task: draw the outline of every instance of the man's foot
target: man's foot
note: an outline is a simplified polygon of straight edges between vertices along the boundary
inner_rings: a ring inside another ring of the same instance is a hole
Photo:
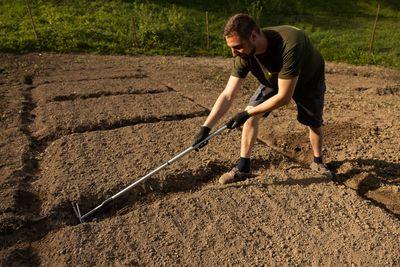
[[[240,172],[237,167],[235,167],[230,171],[228,172],[223,174],[219,179],[219,183],[222,184],[234,183],[235,182],[242,181],[250,177],[251,177],[251,173]]]
[[[310,166],[311,170],[312,170],[318,173],[319,174],[326,176],[328,178],[332,178],[333,176],[332,172],[328,169],[326,165],[322,163],[317,163],[313,162]]]

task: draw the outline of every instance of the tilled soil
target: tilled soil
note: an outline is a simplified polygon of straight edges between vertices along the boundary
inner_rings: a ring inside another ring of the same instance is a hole
[[[106,79],[82,81],[58,82],[56,87],[53,83],[48,83],[37,86],[32,93],[34,100],[38,102],[43,101],[49,102],[54,101],[65,101],[78,99],[97,98],[102,96],[136,94],[154,93],[167,92],[172,90],[146,77],[141,78],[123,79]]]
[[[114,192],[129,185],[136,178],[144,175],[176,154],[191,142],[191,138],[195,133],[196,127],[204,121],[205,117],[199,118],[165,122],[139,124],[131,127],[124,127],[108,131],[94,131],[82,134],[74,134],[65,136],[52,143],[44,152],[41,166],[43,179],[39,179],[32,185],[39,191],[43,191],[43,195],[47,195],[45,203],[42,203],[42,212],[46,213],[62,203],[69,201],[83,203],[82,209],[88,209]],[[213,142],[213,145],[201,152],[188,155],[185,160],[179,161],[166,170],[157,175],[157,179],[148,182],[144,186],[155,192],[175,191],[187,191],[201,183],[211,175],[218,176],[217,168],[224,170],[231,156],[235,154],[229,147],[230,138],[225,138],[221,144]],[[172,137],[173,132],[180,133],[179,138]],[[255,155],[260,154],[256,148]],[[235,133],[236,139],[239,133]]]
[[[114,128],[134,124],[140,122],[150,122],[175,119],[180,118],[189,118],[208,114],[206,109],[182,97],[177,92],[161,92],[163,93],[132,95],[122,95],[94,98],[72,101],[52,102],[37,107],[32,111],[36,119],[31,130],[35,138],[42,139],[49,136],[53,139],[64,134]]]
[[[232,185],[220,186],[217,178],[234,165],[239,157],[240,131],[227,131],[216,137],[206,147],[179,160],[114,202],[85,223],[79,224],[70,203],[78,203],[83,214],[189,146],[229,76],[231,60],[216,58],[142,57],[40,54],[17,56],[5,54],[1,56],[1,158],[0,172],[1,200],[1,265],[269,265],[317,265],[398,266],[400,262],[400,191],[400,151],[399,139],[400,75],[398,71],[375,67],[356,67],[344,64],[328,63],[326,71],[327,89],[325,109],[325,152],[328,165],[336,172],[333,180],[315,174],[308,168],[310,153],[306,129],[296,121],[296,105],[292,104],[274,112],[262,122],[259,139],[253,151],[254,177]],[[250,77],[239,94],[228,115],[243,109],[258,83]]]

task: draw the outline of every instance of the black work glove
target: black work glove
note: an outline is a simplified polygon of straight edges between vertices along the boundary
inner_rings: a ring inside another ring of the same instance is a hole
[[[250,116],[248,112],[247,111],[243,111],[238,113],[227,122],[226,125],[228,129],[232,129],[237,128],[243,125],[246,121],[246,120],[250,118]]]
[[[205,126],[201,126],[200,130],[196,136],[195,136],[193,145],[192,145],[193,147],[202,141],[209,136],[211,129]],[[205,146],[208,142],[207,140],[206,142],[202,143],[197,149],[196,147],[196,151],[201,148]]]

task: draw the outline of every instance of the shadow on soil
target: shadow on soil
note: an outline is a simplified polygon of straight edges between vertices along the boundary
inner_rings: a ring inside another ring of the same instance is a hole
[[[13,249],[7,252],[3,259],[0,262],[1,266],[38,266],[40,265],[40,261],[39,257],[35,251],[29,246],[25,246],[27,247],[21,247]]]
[[[367,195],[368,191],[373,191],[379,188],[383,185],[400,185],[400,163],[386,162],[388,161],[373,159],[363,159],[359,158],[359,159],[340,161],[334,161],[329,164],[329,167],[336,172],[335,182],[342,183],[351,188],[357,191],[357,194],[368,199],[370,201],[375,205],[381,208],[398,219],[400,219],[400,210],[391,209],[394,194],[398,194],[395,192],[384,192],[386,196],[384,200]]]
[[[309,177],[302,179],[297,179],[289,178],[284,180],[269,182],[264,182],[259,179],[253,180],[257,175],[266,176],[264,172],[268,173],[268,169],[272,167],[277,169],[282,168],[282,172],[283,172],[288,169],[283,167],[281,164],[285,165],[285,163],[289,162],[297,164],[296,168],[308,168],[308,166],[296,160],[291,158],[284,154],[278,151],[277,155],[271,159],[267,160],[264,158],[255,158],[251,160],[252,169],[255,174],[250,178],[246,179],[247,181],[245,184],[241,183],[237,184],[237,183],[228,184],[222,188],[241,188],[253,186],[263,187],[267,187],[273,185],[283,185],[281,186],[290,185],[298,185],[304,187],[306,187],[312,184],[328,183],[332,181],[330,178],[318,176]],[[282,176],[287,176],[285,175],[282,173]]]
[[[158,175],[150,179],[134,188],[125,195],[115,200],[106,206],[91,218],[88,218],[88,221],[92,220],[99,221],[117,215],[119,216],[127,213],[139,205],[151,203],[158,199],[165,197],[170,194],[185,192],[193,192],[198,190],[203,186],[213,180],[224,172],[228,171],[231,163],[215,161],[209,163],[204,167],[200,168],[194,172],[191,170],[179,172],[167,175],[161,179]],[[100,204],[100,202],[104,200],[98,201],[98,197],[94,196],[91,197],[87,196],[80,200],[82,213],[86,213],[91,209]],[[123,189],[124,188],[118,188],[114,193],[114,194]]]
[[[162,179],[158,176],[153,177],[129,191],[126,195],[122,196],[105,206],[91,218],[88,218],[88,221],[94,221],[103,220],[110,217],[124,215],[139,205],[148,204],[165,197],[170,194],[187,192],[188,193],[194,192],[199,190],[205,185],[211,182],[217,183],[219,176],[228,171],[235,165],[231,162],[223,161],[212,161],[194,171],[193,170],[181,171],[165,175]],[[80,204],[81,213],[86,213],[106,199],[99,199],[99,196],[83,196],[80,200]],[[280,160],[269,162],[261,158],[256,158],[252,160],[252,169],[257,172],[260,169],[267,168],[272,164],[279,164]],[[108,197],[118,192],[129,185],[125,186],[114,190]]]
[[[94,220],[101,220],[118,215],[118,216],[126,214],[137,206],[145,203],[148,204],[158,199],[165,197],[170,194],[177,193],[187,192],[189,193],[200,190],[201,187],[210,182],[217,182],[219,176],[228,171],[235,165],[231,162],[219,161],[212,161],[205,166],[200,168],[195,171],[189,170],[167,175],[162,180],[156,176],[155,178],[147,180],[145,183],[134,188],[126,195],[119,198],[112,202],[100,212],[94,215]],[[252,161],[252,169],[256,172],[262,169],[268,168],[269,166],[279,164],[280,160],[267,161],[262,158],[254,158]],[[85,203],[82,209],[86,212],[87,212],[104,200],[98,201],[98,197],[93,196],[81,199],[80,203]]]
[[[52,231],[60,229],[64,227],[74,225],[79,222],[74,213],[72,208],[71,203],[63,203],[58,206],[54,212],[47,216],[42,216],[39,214],[31,214],[24,217],[20,219],[23,223],[18,223],[19,217],[14,216],[13,221],[14,224],[10,226],[10,231],[1,232],[3,241],[0,244],[0,250],[3,248],[10,247],[16,244],[26,242],[33,242],[38,240],[44,237],[48,233]]]
[[[333,161],[328,164],[331,169],[336,173],[335,181],[341,183],[345,183],[352,179],[357,179],[357,191],[360,195],[364,195],[367,191],[376,189],[380,187],[381,183],[390,184],[395,184],[400,182],[399,178],[400,176],[400,163],[386,162],[388,161],[373,159],[360,159],[345,160],[343,161]],[[360,176],[364,173],[363,177]]]
[[[328,183],[332,181],[330,178],[324,177],[307,177],[309,178],[301,179],[294,179],[290,178],[286,180],[282,181],[277,181],[272,183],[272,185],[298,185],[304,187],[308,186],[312,184],[315,184]]]

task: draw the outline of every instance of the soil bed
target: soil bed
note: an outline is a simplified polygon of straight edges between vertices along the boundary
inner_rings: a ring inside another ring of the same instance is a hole
[[[83,132],[91,130],[108,129],[139,123],[156,121],[179,118],[192,117],[204,115],[208,113],[205,109],[186,99],[174,92],[167,92],[163,93],[138,95],[120,95],[71,101],[53,102],[38,106],[33,112],[36,118],[32,128],[33,136],[40,139],[47,137],[51,139],[66,134],[77,132]]]
[[[73,100],[79,98],[93,98],[103,96],[123,94],[140,94],[162,92],[166,92],[170,90],[166,87],[148,78],[135,78],[133,79],[109,79],[85,81],[63,82],[39,85],[33,92],[33,98],[37,101],[43,101],[47,102],[54,101],[62,101]]]
[[[126,68],[120,69],[108,68],[102,69],[104,68],[93,71],[89,71],[85,69],[77,70],[64,70],[59,74],[53,72],[50,76],[40,76],[35,79],[35,85],[47,84],[48,83],[68,82],[75,81],[87,81],[94,80],[111,79],[109,78],[119,79],[143,78],[147,76],[141,69],[134,69]]]
[[[171,158],[191,145],[192,137],[197,130],[196,126],[206,118],[202,117],[175,122],[164,122],[144,124],[107,131],[99,131],[65,136],[52,143],[43,154],[40,178],[33,184],[37,191],[46,196],[42,206],[45,214],[53,210],[62,203],[64,207],[68,201],[81,203],[82,210],[87,210],[125,187],[137,179]],[[184,192],[194,190],[202,183],[218,176],[221,170],[226,170],[225,166],[235,154],[232,150],[238,147],[228,144],[233,139],[218,137],[222,140],[213,140],[209,148],[191,154],[162,171],[156,177],[139,191],[153,191],[157,192],[180,191]],[[255,155],[260,154],[260,148],[255,148]],[[238,136],[240,132],[233,132],[234,136]]]

